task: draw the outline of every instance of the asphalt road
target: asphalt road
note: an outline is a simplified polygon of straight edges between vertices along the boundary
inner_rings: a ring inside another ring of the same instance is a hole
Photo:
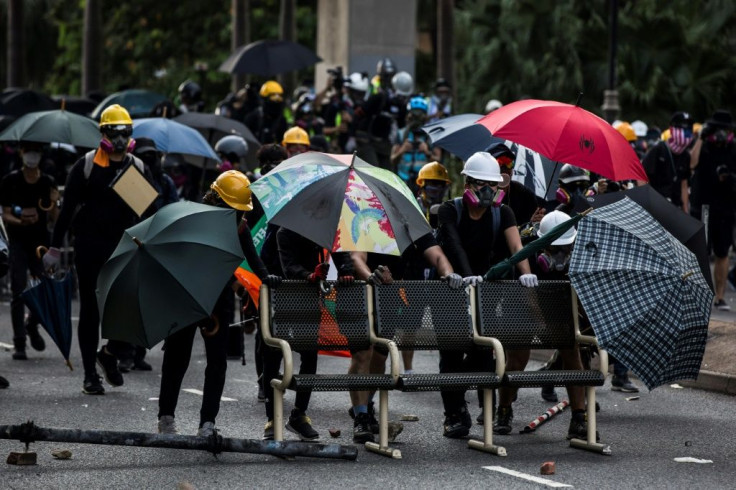
[[[390,396],[391,419],[410,413],[419,416],[419,422],[404,422],[405,428],[394,446],[402,450],[403,460],[392,460],[360,449],[357,462],[300,458],[290,461],[254,454],[224,454],[216,458],[206,452],[39,442],[30,447],[38,453],[37,466],[13,466],[0,463],[0,488],[156,488],[254,488],[287,487],[298,488],[472,488],[498,486],[505,488],[537,488],[554,484],[585,488],[732,488],[736,475],[736,445],[733,441],[732,416],[735,399],[727,395],[667,387],[641,393],[639,400],[626,402],[624,394],[611,392],[608,384],[598,390],[600,404],[599,427],[603,442],[610,443],[613,455],[604,456],[570,448],[565,440],[569,416],[567,411],[527,436],[516,431],[548,408],[536,389],[522,391],[515,406],[514,434],[495,438],[495,442],[506,447],[509,457],[503,458],[467,449],[465,440],[448,440],[441,435],[442,411],[439,393],[395,393]],[[12,361],[9,351],[0,351],[0,373],[11,381],[11,388],[0,391],[0,425],[19,424],[31,418],[38,426],[95,430],[155,432],[162,352],[157,347],[148,356],[155,369],[152,373],[131,372],[120,389],[107,386],[106,396],[88,396],[81,393],[82,372],[69,372],[52,344],[41,354],[29,350],[29,361]],[[220,415],[216,423],[225,437],[260,438],[265,420],[264,405],[257,402],[251,336],[247,337],[247,366],[231,360]],[[309,413],[324,442],[352,444],[352,425],[346,411],[349,405],[347,393],[314,393]],[[196,434],[201,395],[182,391],[176,416],[182,433]],[[183,389],[201,390],[205,364],[201,339],[197,340]],[[416,371],[437,370],[437,352],[421,352],[416,355]],[[8,343],[11,338],[7,303],[0,303],[1,341]],[[324,372],[347,369],[346,359],[321,357],[319,369]],[[24,448],[18,441],[0,440],[0,458]],[[536,483],[486,467],[499,467],[543,479],[549,483]],[[557,474],[543,478],[538,471],[544,461],[555,461]],[[53,449],[69,449],[74,454],[70,460],[54,460],[51,455]],[[713,460],[706,464],[674,462],[679,456]],[[467,396],[474,419],[478,412],[474,393]],[[341,428],[342,436],[332,440],[328,428]],[[77,367],[81,362],[75,340],[72,360]],[[483,427],[474,426],[471,433],[480,436]],[[288,394],[286,407],[290,409],[294,394]]]

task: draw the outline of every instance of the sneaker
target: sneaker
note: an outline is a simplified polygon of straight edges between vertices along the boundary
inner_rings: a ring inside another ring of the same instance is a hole
[[[579,412],[577,413],[573,412],[571,418],[567,436],[567,440],[575,438],[583,440],[587,440],[587,416],[585,412]],[[596,442],[600,441],[600,436],[597,430],[596,433]]]
[[[511,407],[506,407],[498,406],[496,413],[496,418],[493,425],[493,430],[494,434],[502,435],[506,435],[510,433],[512,429],[511,423],[513,419],[513,411]]]
[[[620,391],[626,393],[638,393],[639,389],[629,380],[628,376],[623,377],[619,377],[614,375],[611,382],[611,391]]]
[[[82,393],[90,395],[104,395],[105,393],[104,387],[102,385],[101,381],[101,377],[96,373],[90,375],[85,375]]]
[[[97,365],[101,368],[104,377],[107,382],[114,387],[122,386],[124,382],[123,376],[118,369],[118,363],[116,357],[106,352],[104,346],[96,355]]]
[[[274,440],[274,425],[273,420],[269,420],[265,425],[262,440]]]
[[[445,413],[443,436],[450,438],[459,438],[467,436],[472,425],[469,413],[466,406],[463,406],[458,412],[452,413]]]
[[[721,311],[730,311],[731,309],[730,305],[723,299],[719,299],[714,302],[715,309],[716,308]]]
[[[214,422],[208,421],[203,423],[203,424],[198,430],[197,435],[200,437],[210,437],[214,435],[217,430],[215,426]]]
[[[126,373],[130,372],[133,368],[134,364],[134,362],[132,358],[125,358],[118,361],[118,370],[122,373]]]
[[[298,435],[302,441],[313,441],[319,439],[319,435],[313,428],[311,424],[311,419],[298,409],[293,409],[289,418],[286,429]]]
[[[45,342],[39,331],[38,325],[26,325],[26,329],[32,348],[37,351],[44,351],[46,346]]]
[[[353,442],[357,443],[374,442],[374,436],[370,426],[370,417],[368,413],[358,413],[355,417],[354,421],[353,436]]]
[[[25,349],[17,349],[13,352],[12,356],[12,360],[27,360],[28,358]]]
[[[147,362],[143,359],[134,359],[133,365],[133,369],[140,371],[152,371],[152,365]]]
[[[553,385],[550,385],[542,387],[541,392],[541,396],[545,401],[549,402],[558,403],[559,399],[554,386]]]
[[[174,416],[168,415],[164,415],[159,418],[158,423],[158,434],[179,434],[179,431],[176,425]]]
[[[0,377],[0,389],[6,389],[9,387],[9,383],[7,379],[1,376]]]
[[[374,402],[370,402],[367,407],[368,411],[368,414],[370,418],[369,422],[369,426],[373,434],[379,434],[379,423],[375,415],[375,409]],[[351,419],[355,420],[355,415],[354,408],[350,406],[348,413]],[[402,428],[403,431],[403,425]]]
[[[735,291],[736,291],[736,267],[734,267],[728,272],[727,277],[727,284],[730,290]]]

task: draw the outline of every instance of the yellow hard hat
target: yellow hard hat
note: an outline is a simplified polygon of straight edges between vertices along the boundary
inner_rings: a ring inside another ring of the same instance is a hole
[[[279,102],[283,100],[283,89],[281,85],[275,81],[271,80],[266,82],[261,86],[260,91],[260,97],[267,98],[275,102]]]
[[[670,129],[665,129],[661,134],[661,140],[663,141],[667,141],[669,140],[671,136]]]
[[[442,164],[436,161],[434,161],[424,165],[420,170],[416,179],[416,183],[419,187],[423,187],[425,180],[442,180],[448,183],[451,182],[448,171]]]
[[[99,126],[116,125],[132,125],[132,120],[127,110],[119,104],[113,104],[105,109],[101,114]]]
[[[250,181],[244,174],[236,170],[229,170],[219,175],[217,179],[211,184],[210,188],[216,192],[223,201],[233,208],[242,211],[249,211],[253,209],[252,200],[252,192],[250,188]]]
[[[620,122],[614,126],[617,131],[624,136],[627,141],[630,142],[636,141],[637,139],[636,133],[632,125],[627,122]]]
[[[703,125],[700,123],[696,123],[693,123],[693,127],[692,129],[693,133],[699,134],[701,131]]]
[[[309,137],[306,131],[300,127],[296,126],[291,128],[284,133],[282,144],[284,146],[288,144],[299,144],[309,146],[310,142]]]

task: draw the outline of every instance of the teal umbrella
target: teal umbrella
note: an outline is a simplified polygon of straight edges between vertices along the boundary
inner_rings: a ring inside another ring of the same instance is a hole
[[[484,276],[484,280],[498,280],[502,279],[510,274],[516,264],[528,258],[546,247],[566,232],[570,228],[578,223],[578,222],[593,209],[589,209],[562,223],[551,229],[548,233],[528,244],[509,258],[505,259],[491,267]]]
[[[52,110],[29,113],[19,118],[4,130],[0,135],[0,141],[27,141],[45,143],[63,143],[85,148],[96,148],[101,138],[97,123],[90,118],[64,110]]]
[[[146,220],[126,230],[120,242],[98,276],[97,296],[104,338],[125,341],[150,348],[173,333],[210,316],[220,294],[244,258],[238,237],[235,211],[192,202],[183,201],[166,206]]]

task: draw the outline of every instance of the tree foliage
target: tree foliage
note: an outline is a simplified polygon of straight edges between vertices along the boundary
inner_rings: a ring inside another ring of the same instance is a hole
[[[467,112],[481,112],[486,101],[492,98],[507,102],[526,97],[574,102],[579,91],[585,93],[581,106],[600,114],[603,90],[608,88],[609,6],[608,1],[562,0],[555,2],[537,2],[533,0],[469,0],[459,2],[456,18],[458,65],[458,108]],[[717,107],[733,107],[735,100],[733,88],[736,83],[736,60],[732,55],[736,38],[736,4],[725,0],[716,0],[712,2],[633,0],[619,2],[617,76],[622,119],[652,121],[664,125],[674,110],[690,110],[702,121]]]

